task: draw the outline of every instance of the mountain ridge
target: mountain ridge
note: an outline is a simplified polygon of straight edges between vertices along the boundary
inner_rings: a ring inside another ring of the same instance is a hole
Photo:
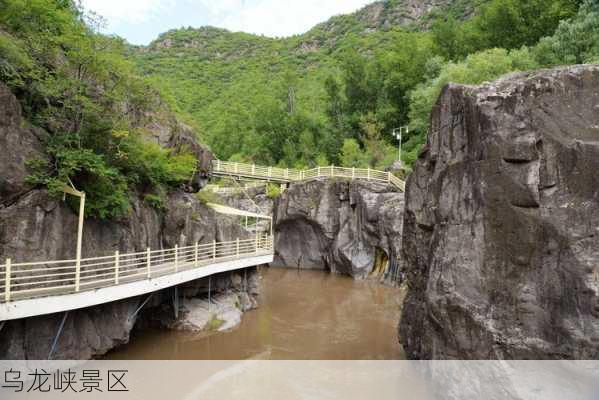
[[[280,86],[285,86],[285,82],[293,82],[293,92],[300,111],[310,115],[319,123],[325,104],[326,93],[324,83],[328,76],[337,75],[340,68],[340,61],[357,49],[364,54],[382,53],[396,45],[398,35],[402,32],[418,32],[427,29],[427,20],[436,9],[452,13],[462,18],[470,14],[481,0],[388,0],[374,2],[350,14],[334,16],[301,34],[283,38],[274,38],[242,32],[232,32],[226,29],[208,26],[197,28],[188,27],[170,30],[161,34],[147,46],[134,46],[130,53],[143,75],[154,78],[174,107],[189,117],[203,134],[203,138],[219,156],[226,159],[238,153],[239,141],[225,142],[222,136],[232,129],[247,131],[254,129],[251,123],[235,121],[225,117],[234,114],[247,114],[249,120],[264,99],[281,98],[289,88],[279,88],[276,83],[281,81]]]

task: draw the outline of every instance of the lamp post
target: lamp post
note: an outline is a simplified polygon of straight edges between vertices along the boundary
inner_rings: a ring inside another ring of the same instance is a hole
[[[398,160],[401,166],[401,151],[402,137],[402,133],[403,133],[405,129],[405,134],[409,133],[409,127],[407,126],[403,126],[398,128],[393,129],[392,133],[394,137],[398,140]]]
[[[80,198],[79,214],[77,239],[76,258],[75,285],[75,291],[78,292],[80,285],[80,267],[81,261],[82,243],[83,225],[84,219],[85,197],[85,192],[78,191],[73,187],[71,182],[71,187],[65,185],[62,189],[64,193],[73,195]]]

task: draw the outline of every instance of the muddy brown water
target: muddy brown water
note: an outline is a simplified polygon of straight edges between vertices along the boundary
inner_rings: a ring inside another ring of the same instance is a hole
[[[119,348],[107,355],[108,359],[184,359],[204,360],[281,359],[347,360],[360,359],[403,359],[404,355],[397,339],[397,325],[400,315],[400,290],[382,285],[373,281],[355,281],[351,278],[318,271],[272,268],[261,268],[261,292],[258,309],[245,313],[241,324],[229,331],[209,334],[204,333],[198,334],[161,330],[137,332],[131,339],[130,343]]]

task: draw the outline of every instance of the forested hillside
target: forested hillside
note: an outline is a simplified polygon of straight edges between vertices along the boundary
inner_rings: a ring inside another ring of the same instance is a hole
[[[156,88],[137,74],[136,67],[124,57],[126,46],[122,40],[97,33],[97,18],[84,14],[72,0],[0,0],[0,85],[6,85],[18,98],[25,119],[43,142],[46,157],[27,160],[30,173],[28,180],[32,187],[45,186],[54,195],[61,195],[63,186],[73,184],[88,194],[86,215],[101,218],[117,218],[128,214],[131,208],[130,201],[134,192],[144,193],[147,201],[159,207],[166,191],[189,181],[196,168],[196,157],[186,151],[173,151],[162,147],[150,139],[145,126],[150,122],[172,130],[178,129],[177,123],[167,105],[162,102]],[[0,177],[0,194],[4,193],[10,183]],[[8,205],[13,199],[0,196],[0,207]]]
[[[396,155],[396,143],[391,136],[392,129],[404,125],[410,125],[410,134],[404,137],[404,161],[411,164],[426,134],[428,114],[443,85],[448,82],[478,83],[509,72],[562,64],[593,61],[597,53],[597,2],[592,0],[390,0],[374,3],[353,14],[335,17],[304,34],[289,38],[276,39],[206,27],[197,29],[187,28],[166,32],[147,47],[132,48],[130,54],[142,72],[158,85],[178,112],[199,129],[203,138],[220,158],[298,167],[336,163],[352,166],[387,167]]]
[[[194,127],[220,158],[297,167],[338,163],[349,166],[387,167],[396,155],[396,144],[390,134],[393,128],[409,124],[410,134],[404,136],[404,160],[410,165],[426,135],[428,116],[441,89],[447,82],[478,83],[510,72],[556,65],[599,61],[599,5],[597,0],[396,0],[374,3],[354,14],[335,17],[304,34],[282,40],[210,28],[172,30],[163,34],[148,47],[136,48],[118,38],[98,34],[98,20],[79,9],[72,0],[0,0],[0,81],[18,97],[27,121],[42,131],[47,158],[29,161],[31,185],[47,186],[55,194],[70,181],[89,194],[88,215],[104,218],[119,217],[130,212],[130,192],[142,193],[147,201],[160,207],[160,200],[170,188],[184,185],[197,170],[196,157],[182,149],[168,150],[149,139],[149,125],[175,131],[181,128],[173,113]]]

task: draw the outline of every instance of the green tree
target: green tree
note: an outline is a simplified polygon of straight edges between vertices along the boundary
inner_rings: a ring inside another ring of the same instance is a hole
[[[345,167],[350,167],[365,168],[369,165],[367,157],[360,147],[359,143],[353,138],[349,138],[344,140],[341,152],[341,165]]]
[[[561,22],[554,35],[542,39],[533,51],[540,64],[544,66],[549,66],[563,64],[577,64],[596,61],[599,56],[599,3],[592,0],[586,0],[576,17]]]

